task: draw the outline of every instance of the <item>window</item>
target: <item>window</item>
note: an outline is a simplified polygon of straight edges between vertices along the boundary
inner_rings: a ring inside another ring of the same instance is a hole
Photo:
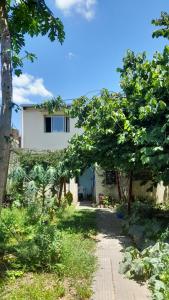
[[[115,171],[106,171],[105,173],[105,177],[106,185],[111,185],[116,183],[116,176]]]
[[[45,132],[70,132],[70,119],[68,117],[60,116],[52,116],[50,117],[45,117]]]
[[[66,131],[64,129],[64,117],[62,116],[53,116],[52,119],[52,131],[55,132],[62,132]]]

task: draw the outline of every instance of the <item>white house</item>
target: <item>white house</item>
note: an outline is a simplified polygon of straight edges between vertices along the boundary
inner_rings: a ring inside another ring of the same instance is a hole
[[[36,109],[31,105],[22,105],[22,128],[21,147],[25,149],[42,151],[43,150],[62,150],[68,146],[68,142],[74,134],[81,134],[82,130],[75,127],[76,120],[71,118],[66,117],[62,111],[58,111],[57,113],[50,115],[45,111]],[[78,193],[80,198],[87,199],[87,197],[95,197],[95,190],[94,171],[90,168],[85,171],[83,175],[78,178],[78,183],[75,182],[75,179],[71,179],[69,184],[67,184],[67,189],[70,190],[73,195],[75,203],[78,199]]]
[[[31,105],[23,105],[22,110],[22,128],[21,147],[25,149],[42,151],[43,150],[60,150],[66,148],[71,137],[75,134],[81,134],[82,130],[75,127],[76,119],[72,119],[65,116],[63,112],[59,111],[53,115],[49,115],[46,111],[36,109]],[[100,193],[109,196],[109,195],[118,200],[118,193],[116,181],[111,172],[105,172],[96,165],[94,170],[91,168],[87,169],[82,176],[80,176],[77,183],[75,179],[71,179],[69,184],[67,184],[67,190],[70,190],[73,195],[75,203],[78,201],[78,194],[80,199],[88,199],[92,196],[98,203]],[[169,191],[168,187],[164,187],[162,183],[157,186],[151,193],[146,191],[149,184],[143,187],[138,180],[133,183],[133,194],[137,197],[141,196],[153,198],[160,202],[165,201],[169,196]]]

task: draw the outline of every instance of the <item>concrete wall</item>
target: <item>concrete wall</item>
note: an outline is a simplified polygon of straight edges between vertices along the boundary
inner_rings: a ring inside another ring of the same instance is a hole
[[[70,132],[48,132],[50,133],[45,132],[45,126],[44,117],[49,115],[45,112],[36,110],[30,107],[31,108],[24,108],[22,112],[22,132],[21,147],[26,149],[39,150],[60,150],[66,148],[68,145],[68,141],[74,134],[83,132],[82,131],[82,130],[75,127],[76,120],[74,119],[70,119]],[[58,112],[54,115],[63,115],[63,112]]]

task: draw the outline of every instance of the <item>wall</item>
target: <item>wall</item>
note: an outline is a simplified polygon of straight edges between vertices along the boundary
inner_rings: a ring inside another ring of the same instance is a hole
[[[99,194],[103,194],[107,196],[111,195],[114,199],[118,199],[118,192],[116,184],[110,185],[106,185],[104,182],[105,179],[104,172],[100,167],[96,165],[95,168],[95,197],[97,204],[99,200]]]
[[[169,201],[169,187],[164,186],[162,181],[159,183],[156,188],[154,187],[152,191],[152,192],[146,190],[151,187],[151,183],[150,180],[147,184],[143,185],[142,185],[140,180],[136,180],[134,181],[133,182],[133,196],[136,198],[143,198],[152,199],[158,203],[161,203]],[[119,199],[118,191],[117,186],[116,184],[112,185],[106,185],[103,183],[104,177],[104,172],[100,167],[96,166],[95,175],[96,181],[95,192],[96,198],[96,202],[98,202],[100,193],[105,195],[107,196],[111,195],[114,199]],[[126,185],[126,190],[128,190],[128,186],[127,186],[125,178],[123,178],[123,183],[125,187]]]
[[[70,183],[66,185],[66,189],[68,193],[69,190],[72,194],[73,196],[73,203],[76,204],[78,203],[78,184],[76,183],[74,178],[72,179],[70,179]]]
[[[30,107],[25,107],[27,108],[22,110],[22,132],[21,147],[25,149],[38,150],[62,150],[68,146],[68,141],[74,134],[78,133],[82,133],[82,130],[75,128],[76,119],[70,119],[70,132],[56,132],[46,133],[44,130],[44,116],[48,116],[45,112],[36,110]],[[73,196],[73,202],[77,205],[78,199],[78,185],[76,184],[74,179],[70,179],[70,183],[66,187],[67,191],[71,192]],[[63,115],[63,112],[59,112],[54,115]]]
[[[89,200],[87,198],[88,195],[93,195],[94,178],[94,172],[92,168],[88,168],[88,169],[84,171],[84,173],[80,176],[78,182],[79,180],[79,190],[81,194],[82,192],[83,190],[83,195],[85,200]]]
[[[22,137],[21,144],[22,148],[36,150],[60,150],[66,148],[68,145],[68,141],[74,134],[83,132],[82,131],[82,130],[75,127],[76,120],[74,119],[70,119],[70,132],[54,132],[46,133],[44,130],[44,118],[47,114],[45,112],[36,110],[32,108],[27,107],[27,109],[23,108],[22,115]],[[63,112],[58,112],[58,113],[54,115],[63,115]]]
[[[154,200],[158,203],[167,202],[169,199],[169,188],[168,186],[164,186],[162,181],[159,183],[156,188],[154,187],[152,191],[153,192],[147,192],[147,188],[148,190],[151,186],[151,182],[146,183],[148,184],[142,185],[141,186],[141,181],[137,180],[139,181],[134,181],[133,186],[133,195],[136,197],[142,197],[149,198]]]

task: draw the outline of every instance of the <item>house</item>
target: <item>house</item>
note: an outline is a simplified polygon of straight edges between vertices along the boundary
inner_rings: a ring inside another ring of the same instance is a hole
[[[64,149],[68,146],[68,142],[74,134],[81,134],[82,130],[75,127],[76,120],[65,116],[63,111],[58,111],[57,113],[50,115],[45,111],[41,109],[35,109],[35,107],[31,105],[22,105],[22,128],[21,147],[28,150],[34,150],[38,151],[49,150],[60,150]],[[78,183],[73,179],[70,180],[69,184],[67,184],[67,191],[70,191],[73,195],[74,201],[77,202],[78,200],[78,194],[81,199],[86,199],[89,197],[95,197],[94,180],[94,172],[92,168],[88,168],[90,169],[85,170],[84,174],[78,178]]]
[[[21,147],[25,149],[41,151],[44,150],[62,150],[68,146],[68,142],[74,134],[81,134],[82,130],[75,127],[76,119],[69,118],[65,116],[63,111],[59,111],[56,113],[51,115],[41,109],[37,109],[32,105],[23,105],[22,110],[22,128]],[[93,171],[92,167],[88,169],[78,178],[78,181],[72,178],[67,186],[67,191],[69,191],[73,194],[74,202],[83,199],[93,198],[98,203],[100,195],[111,195],[111,198],[118,199],[118,190],[115,177],[112,171],[106,172],[96,165]],[[163,201],[169,197],[169,190],[161,183],[151,192],[147,192],[147,189],[151,186],[149,181],[144,187],[137,179],[133,184],[133,195],[137,197],[147,197],[152,198],[159,202]]]

